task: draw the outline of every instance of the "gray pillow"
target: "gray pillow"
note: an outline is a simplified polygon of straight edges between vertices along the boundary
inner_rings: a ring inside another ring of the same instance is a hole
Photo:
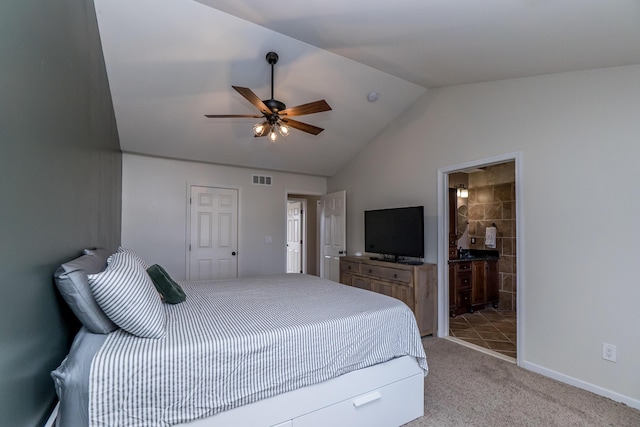
[[[65,301],[84,326],[91,332],[101,334],[106,334],[118,328],[106,315],[96,302],[88,282],[88,274],[93,274],[103,271],[106,266],[106,261],[110,253],[104,249],[96,249],[89,251],[85,251],[85,255],[63,264],[55,271],[54,276],[57,287]]]

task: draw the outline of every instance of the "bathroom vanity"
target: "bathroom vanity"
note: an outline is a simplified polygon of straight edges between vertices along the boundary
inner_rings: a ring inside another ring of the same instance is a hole
[[[461,251],[458,259],[449,259],[449,300],[450,316],[454,317],[459,314],[476,311],[492,304],[494,308],[498,306],[499,298],[498,273],[498,262],[499,256],[498,251],[490,250],[471,250]]]

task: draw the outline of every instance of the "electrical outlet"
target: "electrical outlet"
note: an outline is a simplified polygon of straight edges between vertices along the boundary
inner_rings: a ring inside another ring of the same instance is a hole
[[[602,348],[602,358],[609,361],[614,362],[616,362],[616,346],[611,344],[603,343]]]

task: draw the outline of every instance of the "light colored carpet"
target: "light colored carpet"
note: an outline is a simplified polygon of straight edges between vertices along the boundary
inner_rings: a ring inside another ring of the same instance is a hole
[[[425,415],[405,425],[405,427],[444,426],[581,426],[640,427],[640,412],[628,406],[523,369],[511,363],[441,338],[425,337],[423,341],[429,366],[429,373],[425,379]]]

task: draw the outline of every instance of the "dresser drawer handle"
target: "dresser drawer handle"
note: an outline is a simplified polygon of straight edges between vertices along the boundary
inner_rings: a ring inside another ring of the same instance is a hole
[[[374,270],[370,269],[369,268],[368,273],[372,273],[372,271]]]
[[[351,268],[350,264],[347,268],[349,271]]]
[[[393,277],[396,278],[398,277],[397,273],[394,273]]]
[[[354,407],[359,407],[380,399],[382,397],[380,392],[377,391],[358,397],[353,400],[353,403]]]

